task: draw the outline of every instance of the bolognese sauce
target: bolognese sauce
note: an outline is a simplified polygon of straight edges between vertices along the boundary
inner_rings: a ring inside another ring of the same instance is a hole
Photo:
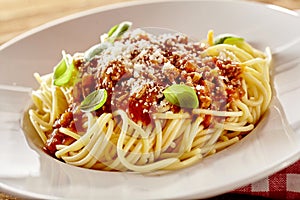
[[[184,84],[193,88],[197,95],[199,102],[199,108],[208,109],[219,109],[234,100],[242,97],[245,93],[242,87],[242,68],[225,57],[202,57],[201,54],[207,47],[204,43],[192,41],[185,35],[179,33],[156,36],[149,34],[142,30],[138,29],[124,34],[122,38],[118,39],[100,54],[96,56],[91,60],[87,61],[79,54],[74,59],[74,64],[79,72],[79,77],[73,88],[73,102],[70,103],[71,106],[56,121],[46,145],[45,150],[51,154],[55,154],[55,145],[60,144],[71,143],[72,139],[64,135],[59,133],[58,127],[71,127],[75,132],[83,131],[84,115],[78,108],[81,101],[90,93],[95,90],[101,89],[105,89],[108,95],[107,100],[103,106],[94,112],[95,115],[99,116],[103,113],[120,109],[124,110],[133,121],[145,125],[152,123],[152,114],[157,112],[170,111],[175,113],[180,111],[180,107],[172,104],[165,100],[163,93],[166,87],[175,84]],[[205,116],[203,124],[208,127],[212,116]]]

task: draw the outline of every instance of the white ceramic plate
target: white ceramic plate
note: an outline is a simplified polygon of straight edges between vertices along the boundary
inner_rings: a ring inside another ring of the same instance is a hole
[[[151,199],[180,198],[205,198],[224,193],[267,176],[285,167],[300,158],[300,107],[298,103],[300,96],[300,80],[298,76],[300,72],[300,19],[297,13],[275,6],[236,1],[185,1],[144,1],[122,4],[99,8],[87,12],[81,13],[47,24],[14,39],[0,47],[0,182],[0,190],[24,197],[52,199],[58,198],[77,199]],[[32,75],[36,71],[42,74],[50,72],[60,58],[62,48],[70,53],[84,50],[98,41],[99,35],[107,30],[111,26],[125,20],[132,21],[135,27],[156,26],[174,29],[185,33],[195,38],[204,38],[209,29],[214,29],[215,33],[232,33],[242,36],[259,48],[270,46],[274,53],[274,66],[273,73],[274,85],[277,95],[273,100],[270,109],[257,129],[239,143],[189,168],[165,175],[153,176],[130,173],[110,173],[77,168],[63,163],[51,158],[33,145],[37,142],[30,139],[30,148],[20,127],[20,121],[23,109],[30,103],[30,88],[37,86]]]

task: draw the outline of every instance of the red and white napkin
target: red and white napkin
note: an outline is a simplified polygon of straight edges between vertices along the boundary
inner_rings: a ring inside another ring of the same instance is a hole
[[[300,200],[300,159],[297,162],[282,170],[270,176],[259,181],[233,191],[233,193],[245,194],[249,195],[265,197],[273,199],[284,200],[288,199],[295,200]]]
[[[300,159],[298,161],[286,168],[270,176],[259,181],[233,191],[233,193],[236,193],[250,195],[266,197],[268,198],[281,200],[300,200]],[[300,14],[300,10],[296,10]]]

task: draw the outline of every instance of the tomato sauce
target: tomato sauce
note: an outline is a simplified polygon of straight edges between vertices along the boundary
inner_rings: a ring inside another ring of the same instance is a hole
[[[82,113],[79,108],[80,102],[90,93],[95,90],[101,89],[105,89],[108,94],[107,100],[103,106],[94,112],[95,116],[99,116],[103,113],[110,112],[120,109],[124,110],[133,121],[137,123],[141,122],[144,126],[153,122],[152,115],[161,110],[167,110],[175,113],[183,109],[166,101],[163,94],[164,89],[173,84],[185,84],[193,88],[198,96],[199,103],[199,108],[221,110],[225,110],[227,104],[234,100],[242,97],[245,93],[242,87],[242,68],[237,64],[227,59],[216,57],[211,57],[201,58],[201,52],[205,49],[205,45],[198,42],[189,41],[187,36],[179,34],[156,37],[142,33],[143,34],[131,33],[133,34],[117,41],[110,47],[101,54],[90,61],[85,61],[82,59],[76,62],[76,67],[79,71],[79,81],[77,81],[73,88],[74,97],[73,102],[65,113],[63,113],[53,126],[53,131],[49,136],[46,146],[46,150],[51,154],[55,153],[57,144],[66,144],[75,140],[59,132],[59,127],[65,127],[75,132],[84,132],[83,124],[84,118]],[[203,126],[208,127],[213,119],[208,114],[204,119]],[[192,113],[190,109],[185,109],[186,112]]]

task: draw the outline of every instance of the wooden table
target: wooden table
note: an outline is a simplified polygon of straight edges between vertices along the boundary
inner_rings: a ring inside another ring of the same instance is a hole
[[[97,7],[115,3],[130,1],[131,0],[53,0],[49,1],[43,0],[0,0],[0,45],[5,42],[22,33],[28,30],[45,23],[55,19],[81,11]],[[300,0],[250,0],[255,1],[268,3],[272,3],[291,9],[300,9]]]
[[[45,23],[62,17],[68,15],[81,11],[101,6],[103,6],[115,3],[126,2],[131,0],[0,0],[0,45],[11,39],[16,36],[33,28]],[[300,9],[300,0],[249,0],[254,1],[267,3],[271,3],[291,9]],[[17,199],[14,197],[12,197],[6,194],[0,193],[0,199]],[[224,197],[219,199],[225,199]]]

